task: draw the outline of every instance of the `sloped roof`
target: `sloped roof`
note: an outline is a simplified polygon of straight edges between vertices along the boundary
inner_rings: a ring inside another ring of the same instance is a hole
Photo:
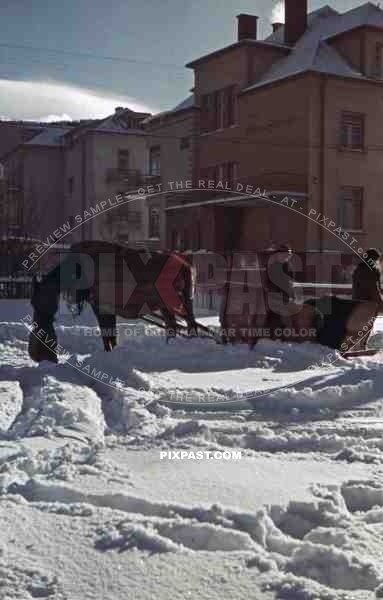
[[[194,95],[192,94],[178,104],[172,109],[151,115],[143,121],[144,125],[148,125],[150,123],[158,120],[164,119],[177,113],[181,111],[190,109],[195,107],[194,100]]]
[[[319,17],[326,18],[340,15],[339,14],[338,11],[327,5],[319,9],[308,14],[308,27],[311,27],[315,21]],[[285,26],[283,25],[265,39],[265,41],[270,42],[284,44]]]
[[[129,119],[133,118],[142,121],[150,117],[150,113],[137,112],[127,108],[121,108],[111,115],[101,119],[90,120],[72,129],[68,130],[68,138],[75,140],[83,134],[89,131],[93,131],[99,133],[110,133],[125,134],[129,133],[133,135],[143,135],[145,134],[143,130],[136,128],[132,128]]]
[[[136,112],[128,108],[121,108],[113,114],[98,122],[96,129],[99,130],[106,130],[110,131],[115,130],[124,130],[130,129],[129,125],[130,125],[129,121],[131,118],[136,119],[144,119],[150,116],[150,113],[142,113]]]
[[[353,29],[364,26],[375,27],[383,29],[383,10],[370,2],[368,2],[358,7],[329,20],[323,25],[323,38],[327,39]]]
[[[51,147],[60,146],[63,144],[63,137],[71,128],[52,127],[48,127],[23,144],[29,146],[53,146]]]
[[[191,108],[194,106],[194,97],[195,96],[191,95],[184,100],[171,110],[170,112],[175,112]]]
[[[364,75],[355,69],[330,45],[325,41],[334,36],[361,26],[371,26],[383,28],[383,10],[372,4],[368,3],[342,14],[337,13],[327,6],[309,15],[308,27],[305,33],[298,41],[289,54],[276,62],[271,67],[256,84],[248,87],[245,92],[258,88],[273,82],[305,72],[312,71],[360,79],[365,79]],[[272,35],[283,35],[282,27]]]

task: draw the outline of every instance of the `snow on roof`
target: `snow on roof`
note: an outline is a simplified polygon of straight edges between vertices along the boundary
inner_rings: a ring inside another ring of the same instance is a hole
[[[327,5],[319,9],[308,14],[308,27],[311,27],[316,19],[319,17],[326,18],[339,15],[338,11]],[[277,29],[277,30],[267,37],[265,41],[284,44],[285,25],[283,25]]]
[[[356,8],[339,15],[335,18],[329,19],[323,24],[323,34],[325,40],[329,38],[362,26],[369,26],[381,28],[383,29],[383,10],[377,6],[369,2]]]
[[[177,111],[186,109],[191,108],[194,106],[194,97],[195,96],[191,95],[184,100],[169,112],[175,112]]]
[[[244,91],[249,91],[273,82],[305,72],[312,71],[347,77],[364,78],[363,74],[350,66],[344,58],[332,47],[327,44],[325,40],[344,32],[362,26],[375,26],[383,29],[383,10],[372,4],[368,3],[342,14],[338,13],[327,6],[309,15],[308,27],[305,33],[298,41],[289,54],[276,62],[271,67],[258,82]],[[283,36],[284,26],[272,35]]]
[[[190,95],[172,109],[165,111],[160,112],[150,116],[142,122],[145,124],[145,125],[162,118],[165,118],[180,111],[195,107],[194,100],[194,96]]]
[[[31,139],[25,143],[25,145],[32,146],[60,146],[64,143],[62,138],[71,128],[52,127],[48,127],[36,135]]]

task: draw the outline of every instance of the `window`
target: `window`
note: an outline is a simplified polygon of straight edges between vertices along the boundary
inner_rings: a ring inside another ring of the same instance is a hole
[[[364,115],[346,112],[342,114],[341,129],[341,145],[346,148],[362,150],[364,146]]]
[[[222,90],[215,92],[215,125],[214,129],[218,130],[224,128],[225,124],[225,90]]]
[[[235,86],[230,86],[220,90],[207,94],[201,96],[201,132],[204,133],[221,129],[234,125],[237,120],[237,98]]]
[[[69,178],[68,179],[68,194],[71,195],[73,194],[74,190],[74,178],[73,176]]]
[[[217,166],[215,170],[216,170],[215,176],[215,180],[216,184],[220,183],[221,184],[226,185],[226,178],[227,172],[226,165],[222,164]]]
[[[152,238],[159,238],[160,236],[160,212],[158,208],[156,207],[150,207],[149,210],[149,237]]]
[[[237,98],[235,86],[232,86],[226,89],[226,126],[229,127],[237,123]]]
[[[121,170],[128,170],[129,168],[129,151],[124,149],[120,149],[119,151],[118,149],[118,169]]]
[[[190,148],[190,137],[182,137],[180,141],[180,150],[182,150]]]
[[[238,168],[239,166],[237,162],[231,162],[227,164],[227,176],[228,186],[233,189],[236,185],[238,181]]]
[[[341,189],[339,204],[339,223],[344,230],[357,231],[361,230],[363,227],[363,188],[351,187],[345,187]]]
[[[161,173],[161,157],[160,148],[159,146],[155,146],[151,148],[150,147],[149,166],[149,171],[150,175],[159,176]]]
[[[376,46],[375,59],[374,72],[374,76],[377,78],[382,79],[383,77],[383,44],[377,42]]]
[[[239,164],[236,162],[227,162],[211,167],[201,169],[200,174],[200,179],[207,182],[212,180],[216,185],[219,183],[226,187],[233,189],[236,185],[238,181],[238,174]]]

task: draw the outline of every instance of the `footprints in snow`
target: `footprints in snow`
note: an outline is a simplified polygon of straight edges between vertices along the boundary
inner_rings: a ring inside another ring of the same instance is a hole
[[[20,494],[40,510],[54,510],[61,514],[97,518],[97,511],[104,509],[111,511],[110,521],[94,531],[94,543],[97,550],[125,552],[135,548],[149,553],[180,552],[241,552],[251,553],[246,563],[249,568],[256,567],[261,571],[279,571],[287,577],[293,575],[300,576],[337,589],[351,590],[356,589],[373,590],[382,583],[383,555],[381,549],[383,542],[383,489],[373,482],[347,482],[339,489],[334,486],[315,489],[316,498],[311,502],[291,502],[287,508],[276,506],[261,509],[254,513],[249,513],[228,509],[215,505],[209,508],[193,508],[180,505],[154,502],[120,493],[114,494],[90,494],[71,487],[30,480],[25,486],[14,486],[12,492]],[[374,561],[367,559],[363,550],[367,546],[373,549]]]

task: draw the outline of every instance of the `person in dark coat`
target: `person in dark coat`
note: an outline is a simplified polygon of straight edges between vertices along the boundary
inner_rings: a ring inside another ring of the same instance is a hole
[[[291,248],[286,244],[278,246],[278,250],[274,251],[270,259],[267,271],[268,283],[268,289],[269,293],[276,297],[277,293],[283,301],[283,304],[287,304],[291,301],[295,301],[294,282],[294,270],[292,262],[293,256]]]
[[[370,248],[367,252],[367,258],[357,266],[353,274],[352,291],[352,300],[376,302],[380,306],[383,302],[383,293],[381,283],[381,269],[380,265],[381,255],[377,249]]]
[[[273,335],[279,336],[275,334],[276,331],[285,329],[286,324],[286,318],[289,314],[289,304],[295,300],[294,281],[294,271],[292,261],[294,255],[290,247],[286,244],[278,247],[271,255],[267,269],[267,287],[269,311],[268,318],[268,325]]]

